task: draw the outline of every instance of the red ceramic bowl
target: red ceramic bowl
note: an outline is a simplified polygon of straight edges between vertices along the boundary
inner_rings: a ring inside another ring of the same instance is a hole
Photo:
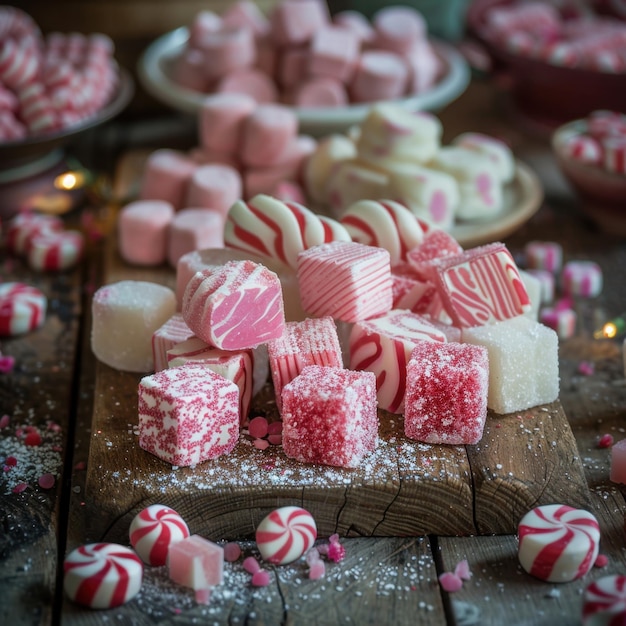
[[[597,109],[607,109],[626,112],[626,74],[614,74],[586,69],[571,68],[554,65],[538,60],[512,54],[481,37],[481,31],[488,11],[494,7],[511,4],[513,0],[475,0],[468,10],[467,19],[469,31],[483,44],[493,61],[495,70],[505,74],[511,84],[511,91],[515,105],[521,114],[539,125],[552,130],[569,120],[582,118]]]
[[[581,209],[606,232],[622,237],[626,237],[626,175],[611,172],[598,165],[587,164],[568,156],[564,150],[564,146],[571,137],[586,131],[587,127],[587,121],[581,119],[566,124],[558,128],[552,135],[552,145],[555,157],[562,172],[567,180],[577,193],[581,201]]]

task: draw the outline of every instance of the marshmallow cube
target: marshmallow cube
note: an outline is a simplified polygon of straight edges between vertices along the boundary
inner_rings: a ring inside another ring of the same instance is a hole
[[[407,365],[404,431],[408,438],[429,443],[459,445],[478,443],[482,437],[487,414],[487,401],[489,377],[489,362],[486,348],[467,344],[420,341],[415,345]]]
[[[486,347],[489,355],[489,382],[488,407],[497,413],[502,414],[518,411],[556,400],[559,392],[558,335],[551,329],[525,316],[521,316],[480,327],[462,329],[462,342]]]
[[[298,278],[300,290],[300,297],[303,309],[313,316],[329,316],[347,322],[355,322],[380,315],[390,310],[392,303],[392,284],[389,252],[381,248],[377,248],[353,242],[336,241],[310,248],[300,253],[298,260]]]
[[[239,434],[239,391],[236,384],[201,365],[186,365],[167,369],[141,379],[138,390],[139,446],[172,466],[193,466],[228,453],[236,446]]]
[[[169,234],[167,244],[167,260],[172,267],[176,267],[179,259],[190,251],[223,247],[224,216],[219,211],[208,209],[199,209],[189,208],[182,210],[175,214],[170,223]]]
[[[336,26],[327,26],[317,31],[313,36],[309,50],[309,63],[308,67],[310,76],[332,78],[345,83],[352,75],[358,59],[360,45],[357,37],[352,31]]]
[[[223,577],[224,548],[198,535],[192,535],[172,545],[168,553],[168,570],[170,579],[174,582],[197,591],[206,591],[222,583]]]
[[[189,183],[185,199],[185,206],[191,208],[202,208],[211,209],[218,212],[225,218],[232,204],[242,196],[242,181],[239,172],[231,166],[219,164],[209,164],[197,167]]]
[[[244,94],[223,93],[225,94],[217,94],[207,97],[202,103],[199,115],[199,123],[200,145],[208,150],[220,153],[235,154],[238,150],[241,138],[243,123],[256,107],[255,100]]]
[[[264,72],[255,68],[244,68],[229,73],[220,80],[215,87],[215,93],[228,94],[241,94],[246,95],[254,100],[257,105],[268,104],[276,102],[279,98],[277,89],[271,77]]]
[[[446,342],[446,336],[425,318],[406,310],[393,310],[383,315],[369,320],[355,323],[350,336],[350,369],[371,371],[376,375],[378,407],[390,412],[399,414],[404,412],[404,400],[406,385],[407,365],[416,344],[423,341]]]
[[[322,28],[329,20],[328,11],[323,3],[318,0],[284,0],[276,5],[270,15],[270,25],[272,38],[278,46],[295,46],[308,43],[316,32]]]
[[[151,282],[127,280],[106,285],[97,290],[93,297],[92,306],[93,323],[91,337],[92,351],[99,360],[116,369],[133,372],[150,372],[154,370],[154,364],[151,339],[153,335],[176,312],[176,302],[173,290]]]
[[[194,162],[185,155],[173,150],[161,149],[151,153],[144,167],[141,183],[140,200],[159,200],[169,202],[177,210],[183,208],[188,184],[197,166]]]
[[[256,52],[254,34],[249,28],[234,26],[224,26],[218,30],[211,32],[206,32],[200,43],[201,49],[205,55],[204,73],[207,81],[214,81],[233,71],[252,66],[256,59]]]
[[[164,323],[164,324],[153,333],[152,340],[152,344],[154,367],[154,371],[160,371],[168,367],[168,362],[167,351],[172,348],[177,344],[185,341],[193,336],[193,332],[189,328],[183,318],[181,313],[176,313]]]
[[[429,274],[429,270],[432,260],[462,253],[463,249],[456,239],[446,231],[434,228],[427,231],[424,236],[423,241],[408,251],[406,256],[409,265],[418,278],[422,280],[427,280]]]
[[[350,91],[353,101],[358,103],[397,99],[406,93],[409,76],[409,69],[404,59],[395,53],[382,50],[369,50],[362,53],[350,85]]]
[[[452,142],[452,144],[466,149],[473,150],[488,157],[494,169],[502,183],[508,183],[513,180],[515,172],[515,160],[513,154],[507,145],[502,141],[494,137],[480,133],[470,132],[466,132],[456,137]]]
[[[350,370],[313,365],[304,368],[301,373],[282,389],[283,448],[286,455],[301,462],[352,468],[357,467],[365,456],[376,448],[378,437],[378,418],[376,404],[376,386],[375,375],[370,372],[356,372]]]
[[[383,6],[373,17],[372,24],[375,30],[375,43],[378,47],[402,54],[406,53],[419,41],[426,37],[427,29],[426,21],[420,12],[410,6]]]
[[[601,293],[603,286],[603,276],[601,268],[597,263],[590,261],[569,261],[564,266],[561,275],[561,285],[564,293],[570,295],[591,298],[596,297]]]
[[[299,374],[303,368],[309,365],[318,365],[330,367],[343,367],[341,348],[339,342],[336,326],[332,318],[328,317],[308,318],[300,322],[286,322],[284,333],[280,337],[269,342],[268,347],[270,366],[277,404],[279,411],[281,406],[281,396],[283,387]]]
[[[557,307],[545,307],[540,311],[539,318],[541,323],[554,330],[560,339],[566,339],[571,337],[575,334],[577,318],[577,314],[573,309]]]

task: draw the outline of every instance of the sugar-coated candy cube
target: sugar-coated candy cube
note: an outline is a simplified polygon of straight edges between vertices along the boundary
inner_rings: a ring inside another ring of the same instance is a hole
[[[582,626],[612,626],[624,621],[626,614],[626,576],[617,574],[602,577],[589,584],[584,592],[582,614]]]
[[[200,145],[213,151],[225,153],[235,154],[240,146],[243,124],[256,107],[255,100],[246,94],[224,93],[209,96],[202,102],[199,115],[199,125]]]
[[[619,440],[611,448],[610,480],[616,483],[626,484],[626,439]]]
[[[408,251],[406,257],[408,263],[415,274],[422,280],[427,280],[429,273],[428,269],[431,262],[435,259],[463,253],[463,249],[456,239],[444,230],[436,228],[433,228],[424,234],[423,241]]]
[[[352,242],[337,241],[312,247],[300,253],[298,260],[298,277],[302,307],[308,313],[315,316],[328,316],[348,322],[354,322],[383,314],[392,308],[392,284],[389,252],[383,249]]]
[[[141,378],[138,391],[139,439],[140,447],[174,466],[193,466],[231,451],[238,441],[239,429],[239,390],[236,384],[201,365],[185,365],[169,369]]]
[[[231,205],[242,196],[242,181],[239,171],[228,165],[217,163],[212,163],[196,167],[187,187],[184,203],[185,207],[210,209],[218,212],[225,218]]]
[[[445,307],[455,325],[465,328],[484,325],[521,315],[530,309],[531,303],[515,262],[505,245],[501,243],[494,243],[467,250],[457,255],[447,256],[433,261],[430,267],[430,278],[435,284],[442,298]]]
[[[272,379],[278,408],[281,409],[281,396],[283,387],[300,373],[305,366],[316,365],[341,368],[343,366],[341,350],[335,324],[332,317],[308,318],[300,322],[287,322],[282,336],[267,343]]]
[[[228,350],[252,348],[280,336],[284,328],[284,315],[282,289],[278,276],[263,266],[250,261],[233,261],[214,269],[197,272],[186,287],[182,305],[182,315],[195,334],[212,346]]]
[[[462,342],[486,347],[489,354],[489,382],[488,407],[497,413],[501,414],[521,410],[556,400],[559,392],[558,335],[551,329],[525,316],[521,316],[486,326],[463,329]]]
[[[47,306],[47,299],[44,293],[37,288],[20,282],[6,282],[0,285],[0,336],[13,336],[32,331],[41,326],[45,321]]]
[[[466,344],[420,341],[414,347],[407,367],[404,432],[408,438],[429,443],[458,445],[478,443],[482,437],[487,414],[487,400],[489,377],[489,363],[487,351],[484,347]]]
[[[246,350],[228,351],[210,346],[197,337],[192,337],[168,349],[167,354],[167,367],[177,367],[187,364],[197,364],[202,365],[236,384],[239,390],[240,408],[240,421],[243,425],[247,418],[253,393],[253,363],[254,359],[252,350]]]
[[[255,536],[257,546],[263,559],[273,564],[287,564],[295,561],[307,552],[313,545],[317,536],[317,527],[313,516],[303,508],[295,506],[286,506],[275,510],[268,514],[258,525]]]
[[[213,248],[222,248],[224,243],[223,238],[224,217],[219,211],[208,209],[202,209],[186,208],[176,213],[171,221],[167,241],[167,260],[172,267],[176,267],[179,259],[185,254],[192,251]]]
[[[189,328],[183,318],[181,313],[176,313],[152,334],[152,344],[154,367],[154,371],[160,371],[168,367],[168,362],[167,351],[172,348],[177,344],[185,341],[193,336],[193,332]]]
[[[66,594],[73,602],[89,608],[98,609],[110,609],[121,605],[131,600],[140,590],[143,578],[143,565],[140,559],[130,548],[112,543],[93,543],[81,546],[70,552],[64,560],[64,589]]]
[[[197,164],[180,152],[172,150],[163,149],[152,152],[145,165],[141,182],[140,200],[158,200],[168,202],[177,210],[183,208],[187,188],[193,174],[197,168]]]
[[[304,368],[301,373],[282,389],[283,448],[286,455],[301,462],[352,468],[357,467],[365,456],[376,448],[378,439],[378,419],[376,401],[376,376],[370,372],[356,372],[351,370],[313,365]]]
[[[518,526],[518,557],[521,565],[526,572],[544,581],[554,583],[570,582],[584,576],[593,566],[599,551],[600,531],[598,521],[590,512],[559,504],[553,504],[536,507],[525,514]]]
[[[144,562],[152,566],[161,566],[166,564],[169,549],[175,543],[189,536],[188,526],[181,516],[174,510],[164,505],[154,504],[145,508],[134,517],[129,528],[129,539],[132,547]]]
[[[539,279],[525,270],[519,270],[519,273],[522,280],[530,301],[530,307],[524,314],[532,319],[537,320],[539,315],[539,309],[541,304],[542,292],[542,285]]]
[[[446,342],[446,336],[425,318],[406,310],[392,310],[376,318],[355,323],[350,336],[350,369],[370,371],[376,375],[378,407],[393,413],[403,413],[404,407],[405,387],[408,361],[416,344],[423,341]]]
[[[170,546],[168,562],[168,570],[170,579],[179,584],[197,591],[208,590],[222,583],[223,577],[224,550],[222,546],[216,544],[198,535],[192,535]]]
[[[97,359],[116,369],[134,372],[150,372],[154,370],[154,364],[151,339],[153,335],[176,311],[175,295],[171,289],[158,284],[142,281],[127,280],[106,285],[97,290],[93,297],[92,306],[92,318],[91,347]]]

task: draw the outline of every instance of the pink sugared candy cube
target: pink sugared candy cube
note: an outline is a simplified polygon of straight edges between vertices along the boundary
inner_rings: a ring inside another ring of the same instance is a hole
[[[425,318],[406,310],[392,310],[384,315],[354,324],[350,337],[350,369],[371,371],[376,375],[378,404],[380,408],[395,413],[402,413],[404,409],[406,370],[411,353],[416,344],[422,341],[433,341],[441,343],[446,341],[446,335]]]
[[[466,344],[419,341],[413,350],[407,368],[405,407],[405,433],[408,438],[429,443],[460,445],[477,443],[482,437],[487,414],[487,401],[489,374],[488,354],[485,347]]]
[[[392,305],[392,283],[389,252],[383,249],[353,242],[337,241],[312,247],[300,253],[298,257],[298,278],[303,309],[313,316],[329,316],[347,322],[355,322],[380,315],[390,310]]]
[[[239,391],[237,385],[203,366],[199,365],[187,365],[165,370],[141,379],[138,390],[139,442],[140,447],[174,466],[192,466],[228,453],[236,446],[239,433]]]
[[[282,399],[283,434],[283,448],[286,455],[302,462],[351,468],[357,467],[365,456],[376,448],[378,437],[378,421],[376,399],[376,382],[374,373],[312,365],[304,368],[301,373],[283,388]]]
[[[222,266],[208,269],[197,272],[187,285],[183,298],[182,311],[184,319],[196,335],[210,345],[227,350],[237,350],[251,348],[281,336],[285,325],[282,289],[279,277],[264,266],[250,261],[231,261]]]
[[[283,387],[299,374],[304,367],[310,365],[318,365],[343,368],[341,348],[339,342],[336,327],[332,317],[323,318],[308,318],[300,322],[288,322],[281,337],[268,343],[268,348],[270,367],[277,403],[280,410],[281,402],[281,395]]]
[[[610,480],[616,483],[626,484],[626,439],[622,439],[614,444],[611,449]]]
[[[192,535],[173,544],[168,551],[168,564],[169,576],[172,581],[196,591],[206,591],[222,583],[223,577],[224,548],[198,535]]]

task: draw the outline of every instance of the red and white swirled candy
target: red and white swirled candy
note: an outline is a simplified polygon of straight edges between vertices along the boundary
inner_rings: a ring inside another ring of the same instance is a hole
[[[393,267],[407,260],[407,255],[409,251],[422,243],[425,234],[430,228],[428,224],[415,216],[413,212],[400,203],[389,200],[361,200],[349,206],[343,214],[340,221],[347,230],[353,241],[367,245],[375,246],[387,249],[390,253],[390,262]]]
[[[600,531],[598,521],[591,513],[565,505],[555,504],[536,507],[527,513],[520,522],[518,528],[519,541],[518,556],[521,566],[530,574],[547,582],[569,582],[585,575],[594,564],[599,550]]]
[[[224,237],[225,246],[276,259],[293,268],[297,268],[297,257],[300,252],[311,247],[334,240],[351,241],[348,233],[337,224],[331,225],[328,219],[323,222],[320,218],[307,208],[295,202],[283,202],[267,195],[259,194],[247,202],[237,201],[230,209],[225,226]]]
[[[180,515],[174,510],[164,505],[156,504],[144,509],[132,520],[129,531],[129,537],[131,545],[142,560],[146,563],[153,566],[161,566],[166,564],[169,549],[171,545],[190,536],[188,526]]]
[[[583,599],[582,620],[583,626],[617,626],[626,623],[626,575],[609,575],[601,578],[593,582],[586,588]]]
[[[39,289],[19,282],[0,283],[0,336],[10,336],[22,334],[33,330],[42,325],[45,319],[47,304],[47,298]]]
[[[302,556],[313,544],[317,536],[317,530],[315,521],[312,515],[303,508],[295,506],[286,506],[273,511],[262,520],[256,531],[256,543],[262,558],[267,561],[276,564],[285,564],[293,562]]]
[[[143,577],[143,564],[134,552],[128,548],[114,543],[96,543],[82,546],[72,551],[64,560],[64,589],[70,600],[87,607],[97,609],[105,609],[117,607],[131,600],[140,590]]]
[[[32,269],[42,271],[58,271],[71,268],[81,259],[84,247],[84,237],[80,232],[69,230],[65,231],[49,231],[40,233],[31,237],[28,253],[28,263]]]
[[[565,156],[572,158],[585,163],[598,164],[602,161],[603,151],[599,141],[588,135],[581,134],[570,137],[563,145],[563,151]]]

